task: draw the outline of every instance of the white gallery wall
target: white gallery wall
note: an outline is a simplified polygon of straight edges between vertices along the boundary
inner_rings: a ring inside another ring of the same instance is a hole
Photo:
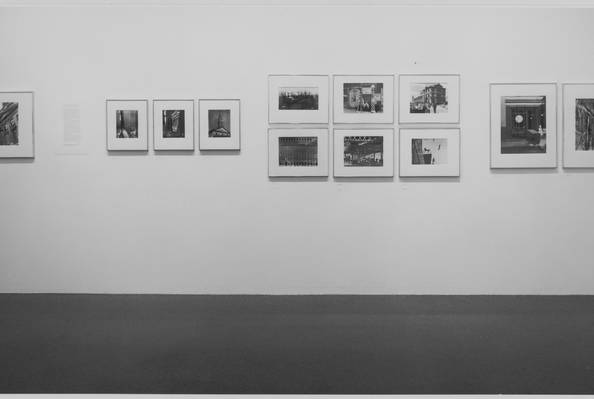
[[[0,160],[0,292],[182,293],[323,294],[594,294],[594,170],[491,170],[489,166],[489,82],[594,82],[594,9],[459,7],[326,6],[212,5],[190,6],[0,6],[0,91],[31,90],[35,92],[35,160]],[[461,74],[461,178],[399,178],[396,159],[395,178],[317,179],[267,178],[267,75],[282,74],[350,74],[457,73]],[[149,107],[150,148],[147,154],[107,154],[105,142],[105,98],[144,99],[241,98],[241,153],[155,153],[152,149],[152,113]],[[562,105],[559,86],[558,143],[561,150]]]

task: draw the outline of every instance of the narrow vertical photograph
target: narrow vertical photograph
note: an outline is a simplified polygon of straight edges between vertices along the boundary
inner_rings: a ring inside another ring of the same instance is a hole
[[[231,137],[231,111],[228,109],[209,109],[208,112],[209,127],[208,128],[208,137],[213,138],[226,138]]]
[[[181,138],[185,137],[185,110],[162,110],[163,122],[162,128],[163,134],[163,138]]]
[[[413,138],[411,144],[412,154],[411,152],[412,165],[442,165],[448,163],[448,142],[447,138]]]
[[[501,99],[501,154],[519,154],[546,153],[547,149],[547,143],[546,136],[547,130],[546,119],[546,96],[503,96]]]
[[[410,114],[418,113],[439,114],[448,113],[448,100],[447,83],[443,82],[432,82],[430,83],[411,83],[410,88],[411,97],[410,102]]]
[[[280,87],[279,89],[278,110],[319,110],[319,87]]]
[[[116,110],[116,138],[121,139],[131,138],[136,139],[139,137],[138,128],[138,110]]]
[[[19,127],[18,102],[2,102],[0,110],[0,145],[4,146],[19,145]]]
[[[345,167],[382,167],[384,164],[383,136],[345,136],[343,140],[344,141],[343,160]]]
[[[278,141],[279,149],[279,167],[314,167],[318,166],[318,137],[308,137],[298,136],[296,137],[279,137]]]
[[[590,98],[578,98],[575,102],[575,151],[594,151],[594,99]]]

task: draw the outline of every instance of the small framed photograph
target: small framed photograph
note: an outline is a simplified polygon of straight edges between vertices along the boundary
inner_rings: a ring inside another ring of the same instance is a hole
[[[240,150],[240,100],[236,99],[217,99],[211,100],[201,99],[199,102],[199,119],[200,123],[199,136],[200,136],[199,145],[200,150]]]
[[[404,74],[399,76],[399,122],[403,124],[414,123],[431,123],[456,124],[460,122],[460,76],[444,74],[438,75],[411,75]]]
[[[390,124],[394,122],[394,75],[334,75],[334,98],[333,115],[334,123],[372,124],[377,123]]]
[[[0,158],[34,158],[34,118],[33,114],[34,102],[33,92],[0,92]]]
[[[334,177],[392,177],[394,173],[394,129],[334,129]]]
[[[319,176],[323,177],[328,176],[328,158],[329,154],[328,137],[328,129],[269,129],[269,177],[308,177]]]
[[[194,100],[153,100],[153,144],[155,150],[194,150]]]
[[[329,121],[329,79],[328,75],[269,75],[269,124],[327,124]]]
[[[108,99],[106,102],[106,119],[107,151],[148,151],[148,100],[120,100]]]
[[[563,84],[563,127],[564,131],[563,146],[563,166],[566,168],[594,168],[594,83],[589,84]]]
[[[555,168],[557,164],[556,145],[557,141],[556,122],[556,111],[557,107],[556,98],[557,86],[553,83],[548,84],[491,84],[490,89],[491,121],[491,168]]]
[[[456,177],[460,175],[460,130],[456,128],[449,128],[445,129],[400,129],[400,177]]]

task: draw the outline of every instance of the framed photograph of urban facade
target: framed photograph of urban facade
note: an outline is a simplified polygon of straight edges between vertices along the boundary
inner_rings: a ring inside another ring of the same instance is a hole
[[[334,177],[392,177],[394,173],[394,129],[334,129]]]
[[[194,100],[153,100],[153,122],[154,150],[194,150]]]
[[[399,122],[403,124],[412,123],[449,123],[456,124],[460,122],[460,75],[405,75],[399,75]]]
[[[107,151],[148,151],[148,100],[130,100],[108,99],[106,102],[106,119]]]
[[[490,89],[491,119],[491,168],[553,168],[557,166],[556,145],[557,141],[556,122],[556,84],[491,84]]]
[[[199,123],[200,127],[199,132],[199,146],[200,150],[240,150],[240,100],[236,99],[201,99],[199,102]]]
[[[268,137],[269,145],[269,177],[297,177],[328,176],[329,155],[328,140],[328,129],[269,129]]]
[[[563,91],[563,166],[567,168],[590,168],[594,167],[594,83],[590,84],[563,84]]]
[[[456,128],[447,128],[445,129],[400,129],[400,153],[399,157],[400,163],[400,177],[437,177],[460,176],[460,130]]]
[[[329,121],[329,79],[327,75],[269,75],[269,124],[327,124]]]
[[[34,99],[33,92],[0,92],[0,158],[34,158],[34,124],[33,119]]]
[[[389,124],[394,122],[394,75],[334,75],[333,89],[334,91],[333,117],[334,123],[340,124],[345,123],[368,124],[378,123]]]

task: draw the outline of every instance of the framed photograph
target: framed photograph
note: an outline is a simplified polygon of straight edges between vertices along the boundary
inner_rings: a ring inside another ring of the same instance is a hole
[[[449,128],[445,129],[400,129],[400,177],[445,177],[452,176],[456,177],[460,175],[460,130],[456,128]]]
[[[329,79],[328,75],[269,75],[269,124],[327,124],[329,121]]]
[[[408,75],[404,74],[399,76],[399,122],[403,124],[412,123],[447,123],[456,124],[460,122],[460,76],[444,74],[438,75]]]
[[[394,129],[334,129],[334,177],[392,177],[394,173]]]
[[[236,99],[212,99],[214,100],[201,99],[199,102],[199,119],[200,123],[199,136],[200,136],[199,145],[200,150],[240,150],[240,100]]]
[[[563,91],[563,166],[566,168],[594,168],[594,83],[589,84],[563,84]]]
[[[368,124],[377,123],[390,124],[394,122],[394,75],[334,75],[334,99],[333,114],[334,124],[347,123]]]
[[[153,100],[153,142],[155,150],[194,150],[194,100]]]
[[[491,121],[491,168],[553,168],[557,167],[556,145],[557,141],[556,122],[556,94],[557,88],[555,83],[549,84],[491,84],[490,89]]]
[[[0,158],[34,158],[34,118],[33,114],[34,102],[33,92],[0,92]]]
[[[106,119],[107,151],[148,151],[148,100],[124,100],[108,99],[106,102]]]
[[[328,129],[269,129],[269,177],[297,177],[328,176],[328,156],[329,152],[328,143]]]

